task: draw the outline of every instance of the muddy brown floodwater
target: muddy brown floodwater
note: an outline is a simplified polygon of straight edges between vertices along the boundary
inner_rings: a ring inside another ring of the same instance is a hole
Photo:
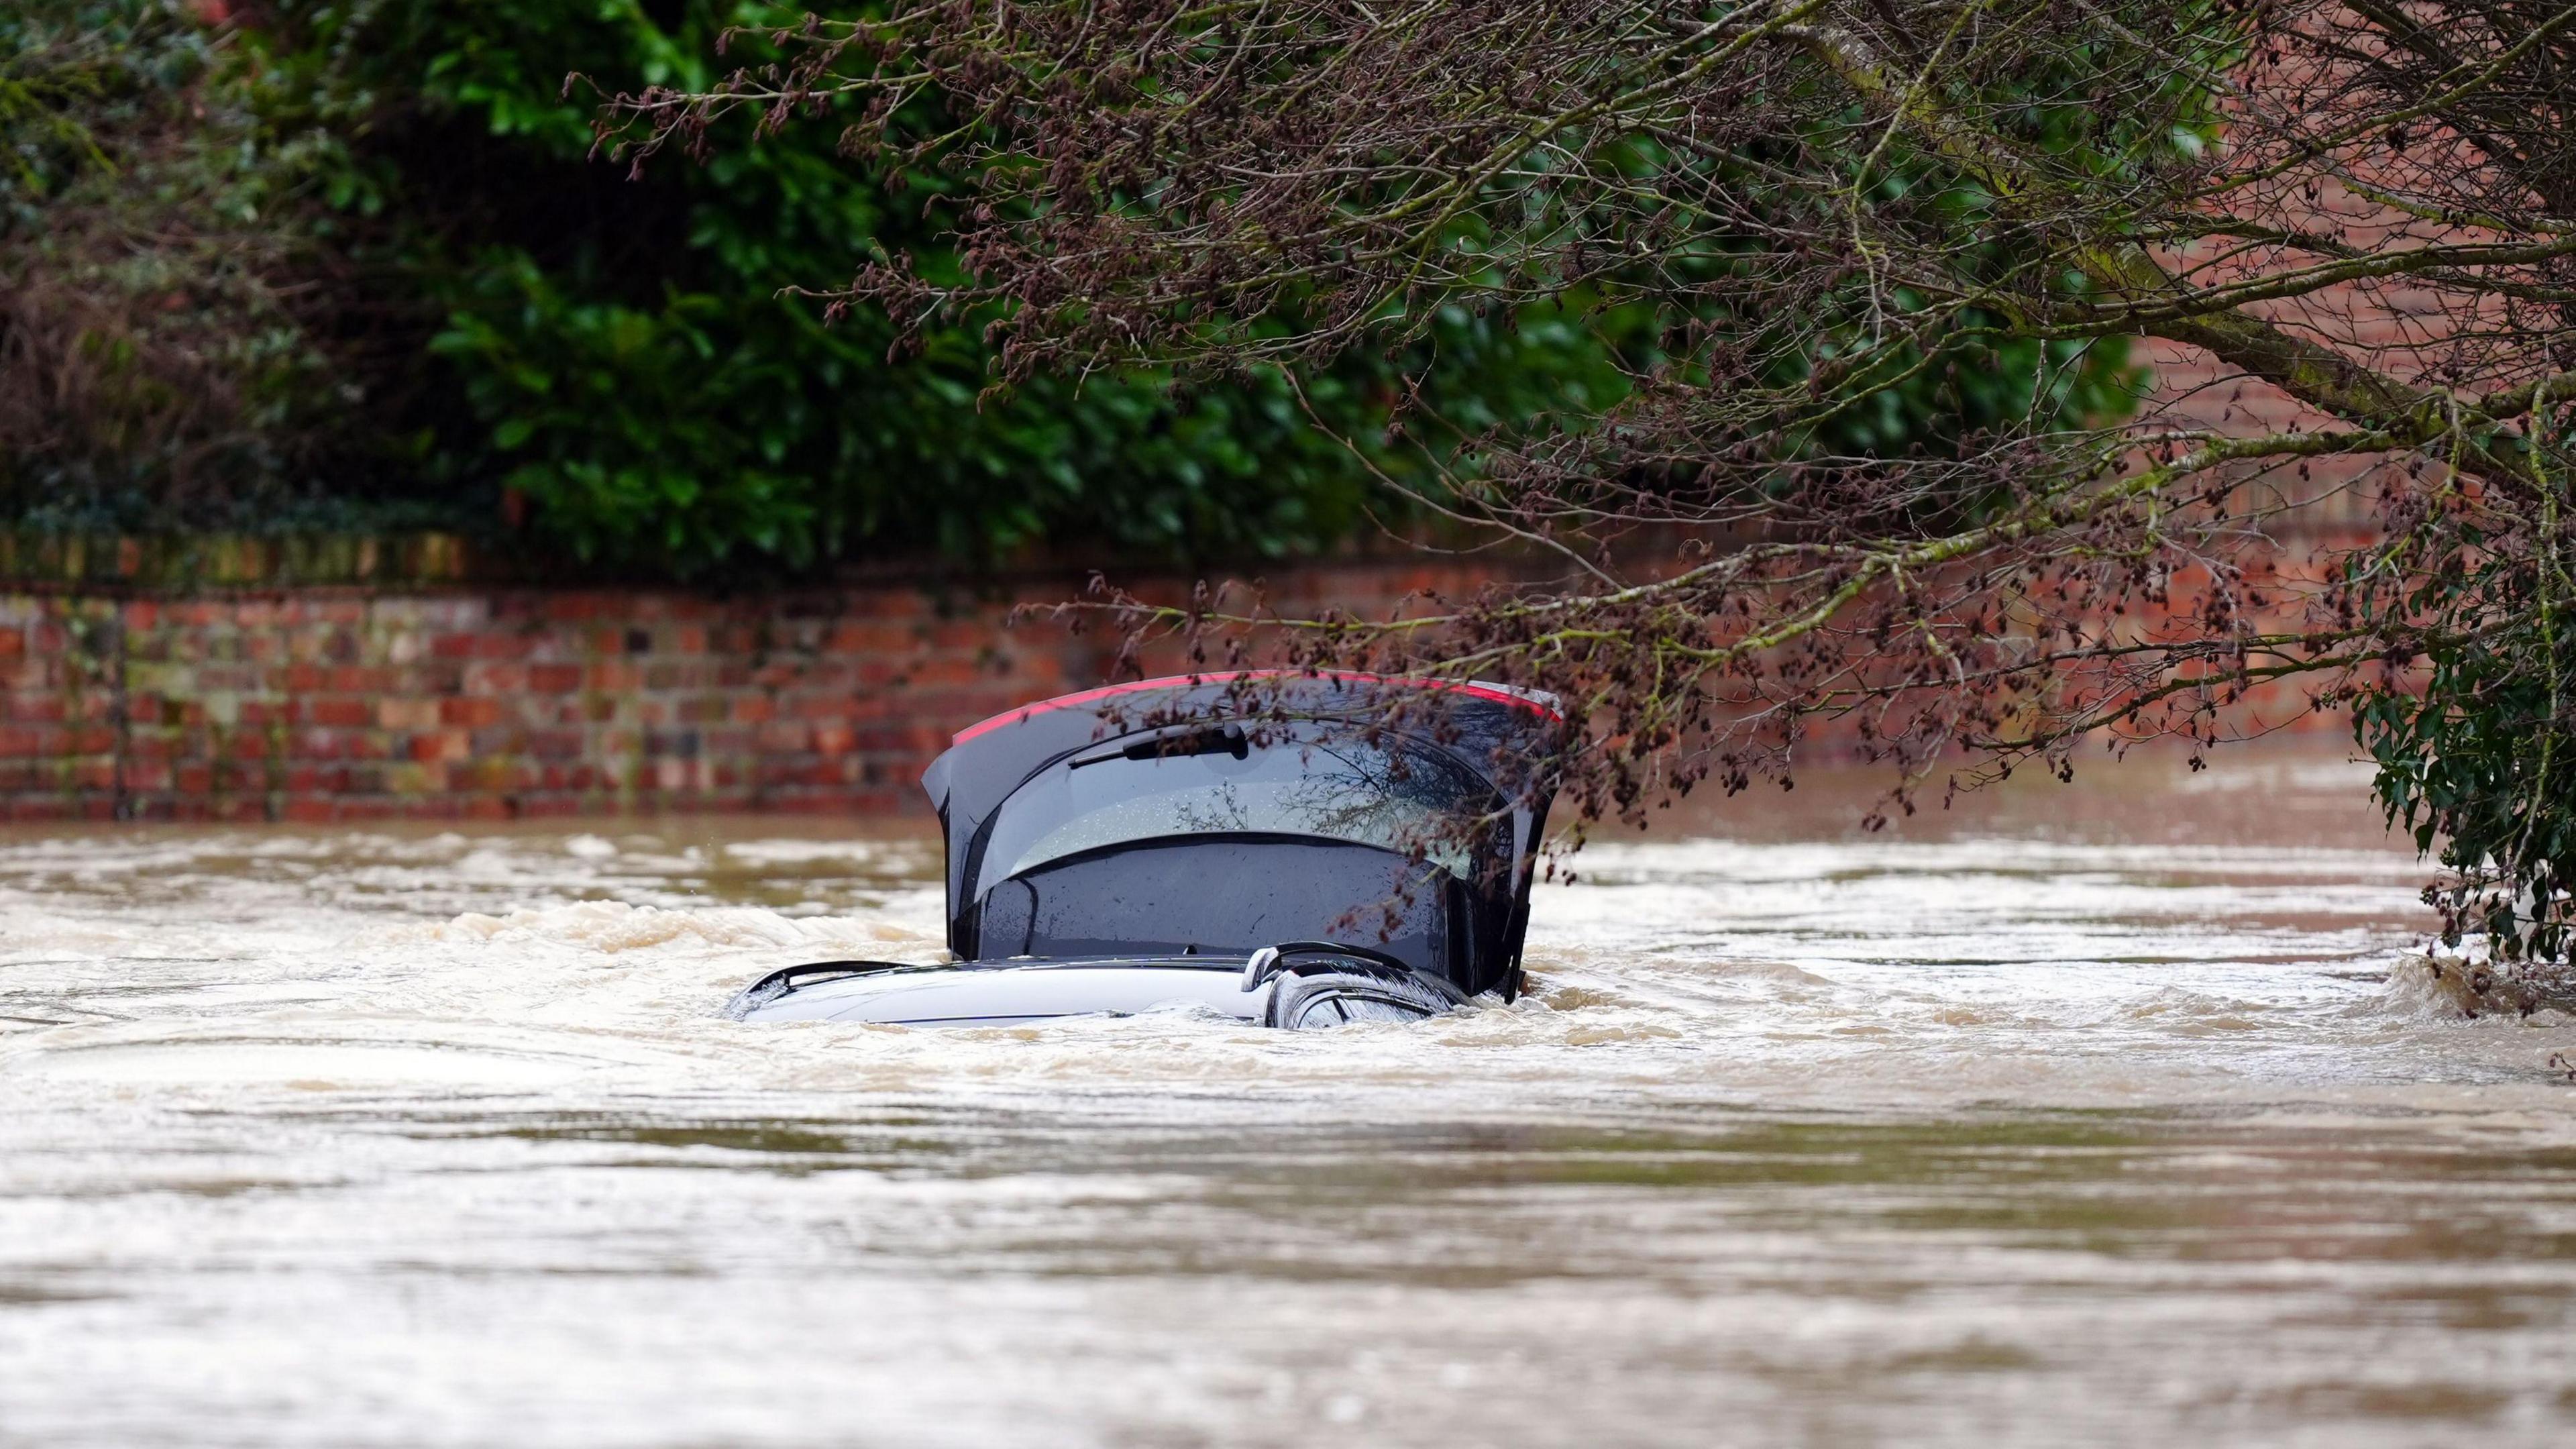
[[[1833,775],[1579,856],[1580,883],[1542,890],[1530,943],[1535,995],[1426,1024],[1287,1036],[1175,1012],[991,1030],[741,1026],[715,1014],[732,990],[774,964],[846,954],[936,956],[935,845],[921,832],[728,819],[436,833],[131,828],[0,835],[0,1444],[35,1445],[882,1445],[2545,1444],[2576,1436],[2576,1090],[2545,1069],[2576,1037],[2565,1018],[2459,1020],[2393,964],[2425,931],[2417,862],[2379,829],[2360,768],[2315,749],[2230,754],[2199,775],[2167,756],[2009,788],[1877,838],[1854,831],[1862,787]]]

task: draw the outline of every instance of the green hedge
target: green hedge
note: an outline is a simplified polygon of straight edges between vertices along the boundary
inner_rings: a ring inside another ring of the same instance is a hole
[[[1178,391],[1154,374],[1037,381],[1006,396],[987,395],[986,353],[975,322],[935,330],[920,354],[888,360],[889,324],[864,310],[827,325],[818,304],[780,289],[842,279],[876,246],[943,268],[942,218],[958,201],[927,177],[874,174],[841,157],[829,115],[758,143],[722,136],[706,164],[665,157],[638,178],[592,153],[596,96],[568,73],[614,88],[702,82],[757,54],[756,33],[716,53],[722,31],[793,21],[796,9],[731,0],[279,0],[210,32],[188,8],[149,0],[24,0],[1,28],[0,120],[22,164],[2,185],[10,280],[69,297],[120,266],[117,315],[46,318],[58,357],[89,357],[110,381],[70,413],[48,406],[17,348],[0,355],[0,507],[24,525],[86,531],[467,529],[611,568],[668,576],[807,570],[886,553],[986,560],[1038,542],[1160,562],[1293,556],[1350,534],[1389,500],[1345,447],[1312,427],[1284,378],[1255,377]],[[1422,453],[1383,441],[1388,405],[1411,378],[1437,413],[1468,432],[1551,413],[1596,411],[1622,394],[1619,349],[1642,361],[1640,324],[1549,309],[1512,318],[1446,314],[1432,342],[1403,356],[1357,355],[1303,380],[1313,406],[1401,481],[1427,471]],[[1956,433],[1961,398],[1893,394],[1851,442],[1894,449]],[[1963,370],[2016,409],[2037,384],[2037,355]],[[2105,352],[2065,404],[2088,408],[2116,392],[2121,360]]]

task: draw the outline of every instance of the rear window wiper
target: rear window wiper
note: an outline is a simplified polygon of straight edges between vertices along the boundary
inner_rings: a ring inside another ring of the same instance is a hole
[[[1240,725],[1204,726],[1164,732],[1143,740],[1073,759],[1067,768],[1076,769],[1116,760],[1142,761],[1224,754],[1239,760],[1248,758],[1251,746],[1248,735]]]

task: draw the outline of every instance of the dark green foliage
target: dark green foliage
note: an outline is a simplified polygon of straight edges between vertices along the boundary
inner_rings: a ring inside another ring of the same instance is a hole
[[[1994,309],[1970,306],[1956,315],[1950,340],[1927,363],[1922,348],[1909,345],[1881,353],[1846,390],[1860,400],[1813,430],[1810,451],[1896,457],[1911,448],[1950,452],[1972,436],[2028,428],[2099,425],[2129,416],[2153,379],[2121,338],[2039,341]],[[2218,6],[2177,6],[2168,24],[2194,13],[2203,36],[2201,67],[2177,67],[2159,85],[2160,103],[2146,109],[2157,129],[2142,133],[2134,110],[2102,107],[2097,91],[2119,67],[2116,28],[2104,26],[2105,44],[2070,48],[1973,100],[2010,139],[2106,183],[2134,187],[2159,168],[2197,156],[2219,133],[2214,92],[2201,77],[2227,71],[2240,51],[2238,33]],[[1864,160],[1834,138],[1817,137],[1818,151],[1845,153],[1850,164],[1837,180],[1867,196],[1872,207],[1919,235],[1928,252],[1952,248],[1957,282],[2017,294],[2079,295],[2089,289],[2079,275],[2031,275],[2040,245],[2001,245],[1988,238],[2009,230],[1993,195],[1957,165],[1922,150],[1898,133]],[[1817,363],[1853,350],[1867,329],[1849,318],[1828,329],[1809,319],[1810,337],[1789,336],[1786,353]],[[1803,209],[1829,199],[1809,193],[1779,198],[1777,206]],[[1854,132],[1868,133],[1872,118],[1854,109],[1837,118]],[[1929,300],[1901,286],[1895,296],[1907,309],[1925,308]]]
[[[994,393],[979,317],[933,327],[897,361],[888,320],[864,309],[827,324],[818,303],[780,290],[846,278],[877,247],[941,269],[954,183],[870,172],[839,153],[840,122],[828,115],[631,175],[592,151],[596,94],[565,79],[697,86],[759,51],[758,33],[717,54],[726,27],[793,22],[795,9],[732,0],[277,0],[210,31],[190,8],[144,0],[39,0],[0,22],[1,112],[19,167],[6,186],[11,266],[41,277],[55,310],[14,328],[1,368],[9,513],[66,528],[425,523],[515,532],[532,553],[569,552],[606,569],[687,577],[934,553],[971,561],[1041,544],[1130,559],[1246,559],[1308,552],[1401,509],[1341,440],[1403,484],[1424,481],[1455,437],[1551,414],[1589,415],[1624,395],[1623,367],[1652,363],[1649,329],[1553,306],[1485,317],[1454,307],[1404,352],[1344,357],[1294,386],[1275,372],[1173,385],[1159,373],[1036,378]],[[1831,447],[1894,452],[2039,407],[2087,416],[2118,409],[2124,369],[2112,349],[2074,367],[2011,346],[1911,380],[1845,420]],[[47,387],[66,356],[102,378],[68,414]],[[1422,410],[1392,442],[1387,421],[1403,395]],[[27,342],[48,326],[54,362],[32,366]]]
[[[0,513],[61,527],[112,528],[152,522],[230,523],[252,509],[281,517],[308,503],[350,397],[302,315],[295,278],[319,269],[305,226],[301,157],[267,137],[244,89],[227,81],[233,46],[178,5],[157,0],[21,0],[0,9]]]
[[[826,324],[820,305],[779,289],[843,277],[876,245],[938,264],[944,199],[924,178],[869,175],[839,156],[829,117],[696,165],[675,159],[638,175],[592,156],[593,95],[567,72],[614,84],[708,80],[723,27],[793,20],[795,12],[756,4],[537,0],[363,0],[282,6],[268,35],[271,114],[295,113],[344,149],[335,198],[356,217],[352,244],[379,254],[439,319],[425,341],[438,366],[396,427],[425,440],[429,465],[443,478],[501,484],[527,499],[537,528],[587,558],[687,575],[764,558],[795,568],[885,550],[981,557],[1043,541],[1100,546],[1130,556],[1272,555],[1321,547],[1360,524],[1372,485],[1340,445],[1316,431],[1282,378],[1258,377],[1176,393],[1157,375],[1046,379],[990,396],[984,350],[971,323],[937,329],[900,361],[887,360],[893,329],[866,311]],[[1568,327],[1508,330],[1460,318],[1430,368],[1469,415],[1599,406],[1618,384],[1605,359]],[[1395,370],[1382,361],[1311,380],[1306,395],[1338,431],[1377,447]]]
[[[2427,894],[2443,914],[2448,942],[2482,931],[2503,957],[2565,962],[2576,947],[2576,769],[2576,588],[2566,557],[2571,541],[2548,483],[2536,522],[2465,506],[2441,556],[2402,576],[2406,583],[2360,594],[2375,612],[2422,622],[2427,645],[2411,679],[2403,674],[2359,699],[2355,720],[2357,738],[2379,767],[2375,786],[2392,823],[2408,829],[2419,849],[2438,853],[2453,875]],[[2570,459],[2541,454],[2557,475]]]

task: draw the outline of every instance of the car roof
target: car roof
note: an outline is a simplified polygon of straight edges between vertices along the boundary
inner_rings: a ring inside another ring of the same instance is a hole
[[[1554,695],[1493,683],[1345,672],[1238,670],[1165,677],[1110,685],[1038,701],[984,719],[957,732],[950,747],[926,771],[921,782],[957,839],[956,822],[979,824],[1031,775],[1069,752],[1121,735],[1184,720],[1361,718],[1393,708],[1428,704],[1459,758],[1500,787],[1513,782],[1494,778],[1497,747],[1535,750],[1563,719]]]
[[[1511,872],[1526,890],[1525,869],[1553,789],[1552,765],[1565,724],[1554,696],[1504,685],[1346,672],[1250,670],[1205,673],[1135,681],[1034,702],[965,727],[924,774],[923,785],[942,818],[946,843],[946,890],[952,949],[964,949],[969,845],[1008,799],[1033,778],[1067,757],[1110,740],[1182,723],[1350,721],[1364,728],[1386,723],[1431,743],[1492,785],[1514,814]]]

